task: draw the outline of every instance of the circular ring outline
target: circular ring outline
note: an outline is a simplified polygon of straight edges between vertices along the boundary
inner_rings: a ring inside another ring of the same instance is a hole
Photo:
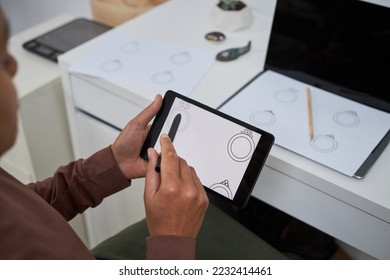
[[[276,122],[276,118],[274,114],[271,110],[258,110],[260,111],[256,111],[252,113],[251,112],[250,119],[252,122],[253,123],[262,126],[268,126],[272,125]],[[258,116],[259,115],[265,115],[269,116],[269,121],[267,122],[259,122],[257,119],[256,121],[256,116]]]
[[[168,118],[169,124],[171,127],[173,120],[172,116],[176,116],[177,114],[181,114],[182,116],[182,118],[179,126],[178,133],[183,131],[189,126],[190,120],[190,115],[188,111],[181,107],[174,107],[170,112]],[[186,116],[186,120],[185,123],[183,117]]]
[[[137,41],[134,41],[123,44],[120,48],[121,53],[130,54],[136,53],[139,49],[139,43]],[[131,47],[130,49],[126,48],[130,46]]]
[[[335,151],[337,149],[338,145],[337,141],[331,136],[329,135],[316,135],[318,136],[314,136],[314,137],[310,142],[311,147],[315,150],[319,152],[328,153]],[[317,145],[316,146],[316,141],[321,140],[321,139],[325,139],[330,141],[332,145],[329,147],[331,148],[323,149]]]
[[[185,51],[181,52],[179,52],[171,55],[169,59],[172,63],[180,65],[182,64],[186,64],[190,62],[191,62],[192,58],[190,53]]]
[[[101,63],[100,66],[101,70],[105,71],[106,72],[115,72],[121,70],[122,66],[122,62],[118,59],[115,59],[107,61]]]
[[[175,78],[172,72],[168,70],[169,71],[156,72],[158,73],[153,74],[151,78],[154,83],[161,84],[168,84],[172,82]],[[164,79],[161,79],[162,78]]]
[[[344,127],[354,127],[360,124],[360,120],[356,112],[352,111],[341,111],[343,112],[338,112],[333,115],[333,121],[337,124]],[[352,117],[353,122],[349,123],[348,123],[341,121],[340,122],[340,117],[341,117],[344,116]]]
[[[210,189],[211,189],[222,195],[224,195],[220,192],[216,190],[218,189],[222,189],[225,193],[228,194],[223,196],[228,197],[228,198],[233,199],[233,195],[231,189],[227,186],[222,183],[216,183],[212,185],[211,184]]]
[[[227,146],[227,150],[229,155],[234,161],[239,162],[244,162],[248,160],[252,157],[254,151],[255,145],[255,143],[252,137],[245,133],[241,132],[232,136],[229,141]],[[242,157],[238,157],[234,154],[233,150],[233,146],[234,142],[235,141],[240,138],[243,138],[249,142],[250,146],[250,150],[248,154],[246,156]]]
[[[287,104],[288,103],[292,103],[296,101],[297,100],[297,96],[296,94],[297,90],[293,88],[286,88],[288,89],[279,90],[274,93],[274,98],[279,102]],[[290,96],[291,94],[291,99],[286,100],[282,98],[281,99],[281,94],[286,94],[284,93],[288,92]]]

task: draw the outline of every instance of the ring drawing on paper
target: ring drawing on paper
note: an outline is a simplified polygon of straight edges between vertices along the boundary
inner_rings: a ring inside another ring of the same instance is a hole
[[[269,126],[273,125],[276,121],[276,118],[274,113],[270,110],[259,110],[261,111],[256,111],[251,114],[250,116],[250,120],[256,125],[265,126]]]
[[[161,84],[167,84],[173,82],[175,78],[173,73],[170,71],[161,71],[163,72],[159,72],[152,75],[151,79],[154,83]]]
[[[123,53],[128,54],[136,53],[138,51],[139,47],[139,43],[136,41],[132,41],[124,44],[120,47],[120,51]]]
[[[190,62],[192,58],[190,53],[185,51],[177,53],[176,53],[170,56],[170,61],[175,64],[186,64]]]
[[[336,150],[338,146],[338,144],[333,135],[329,134],[330,135],[318,135],[314,136],[312,140],[310,141],[311,147],[315,150],[319,152],[328,153],[332,152]]]
[[[101,71],[102,70],[106,72],[115,72],[121,70],[122,66],[122,62],[118,59],[114,59],[112,60],[106,61],[100,64]]]
[[[294,88],[286,88],[288,89],[279,90],[274,93],[274,98],[278,101],[282,103],[293,103],[297,98],[297,94],[296,94],[298,90]]]
[[[344,111],[338,112],[333,115],[333,121],[337,124],[344,127],[354,127],[358,125],[359,125],[360,121],[358,114],[354,111],[350,110],[348,111]]]

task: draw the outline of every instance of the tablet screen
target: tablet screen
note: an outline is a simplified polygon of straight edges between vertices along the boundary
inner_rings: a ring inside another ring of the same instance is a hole
[[[273,136],[250,125],[242,122],[176,93],[170,91],[165,94],[163,106],[155,120],[145,145],[153,147],[160,153],[160,144],[158,140],[162,134],[170,135],[178,155],[186,160],[188,164],[194,167],[203,185],[207,188],[229,200],[233,201],[237,206],[242,206],[248,198],[255,183],[273,142]]]

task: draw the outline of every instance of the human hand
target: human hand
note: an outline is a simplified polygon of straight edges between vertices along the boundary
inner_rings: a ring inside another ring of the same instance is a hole
[[[161,168],[160,173],[155,171],[158,155],[154,149],[150,148],[148,152],[149,159],[146,177],[144,197],[146,212],[146,218],[150,236],[165,235],[172,235],[196,239],[203,221],[206,210],[208,206],[208,199],[203,186],[198,177],[194,169],[188,165],[186,161],[178,156],[171,141],[167,135],[163,135],[160,140],[161,148]]]
[[[147,163],[144,159],[140,157],[140,151],[149,131],[150,127],[149,123],[157,113],[161,107],[162,103],[162,99],[161,95],[157,95],[154,101],[131,121],[124,128],[111,147],[115,158],[123,174],[129,179],[144,177],[147,169]]]

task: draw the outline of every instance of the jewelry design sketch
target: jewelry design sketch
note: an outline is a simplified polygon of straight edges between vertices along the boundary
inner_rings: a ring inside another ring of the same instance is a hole
[[[227,150],[229,155],[234,161],[239,162],[244,162],[248,160],[252,157],[253,152],[255,148],[255,143],[253,139],[252,132],[252,131],[246,129],[246,130],[237,134],[236,134],[232,137],[230,139],[227,146]]]
[[[274,98],[278,101],[282,103],[293,103],[297,98],[297,89],[293,88],[288,88],[286,89],[280,90],[275,92],[274,94]]]
[[[272,125],[276,122],[276,118],[272,110],[263,110],[261,111],[257,111],[253,112],[250,116],[250,121],[251,119],[252,123],[262,126],[268,126]]]
[[[228,180],[224,180],[224,181],[217,183],[214,184],[210,186],[210,190],[211,189],[222,195],[231,199],[233,199],[233,195],[231,190],[229,186],[229,182]]]
[[[119,71],[122,67],[122,63],[119,59],[115,59],[113,60],[102,62],[100,66],[101,70],[105,71],[106,72],[114,72]]]
[[[317,135],[313,137],[313,138],[310,142],[312,148],[317,151],[320,152],[328,153],[332,152],[336,150],[338,146],[338,144],[333,135]]]
[[[174,76],[172,72],[170,71],[162,71],[164,72],[159,72],[154,74],[151,78],[153,82],[160,84],[167,84],[172,82],[173,80],[174,82]]]
[[[137,52],[139,48],[139,43],[135,41],[130,42],[126,43],[120,47],[120,51],[124,53],[129,54]]]
[[[360,121],[358,114],[354,111],[342,111],[334,114],[333,117],[334,122],[339,125],[345,127],[354,127],[358,125],[359,125]]]
[[[182,102],[181,103],[179,107],[177,107],[173,108],[169,114],[168,118],[168,122],[170,126],[172,125],[174,118],[177,114],[181,114],[181,119],[179,127],[177,133],[184,131],[189,125],[190,123],[190,115],[188,111],[190,105],[188,103]]]
[[[192,58],[190,54],[191,53],[185,52],[181,52],[171,55],[170,60],[172,63],[177,64],[185,64],[190,62]]]

